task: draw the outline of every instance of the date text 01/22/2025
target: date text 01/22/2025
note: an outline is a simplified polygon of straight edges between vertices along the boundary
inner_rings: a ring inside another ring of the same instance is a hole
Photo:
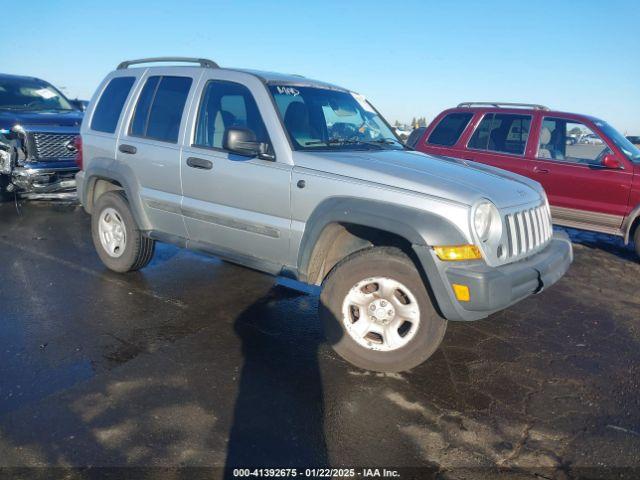
[[[400,478],[400,474],[397,470],[382,468],[363,468],[359,469],[351,468],[342,469],[330,468],[308,468],[303,470],[294,468],[267,468],[247,469],[240,468],[232,470],[234,478],[252,477],[275,478],[287,478],[304,477],[311,478]]]

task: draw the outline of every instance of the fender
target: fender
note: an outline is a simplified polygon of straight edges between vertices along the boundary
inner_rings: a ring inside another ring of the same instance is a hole
[[[139,190],[139,184],[130,180],[136,178],[128,165],[108,159],[99,158],[92,160],[91,164],[84,171],[84,184],[81,190],[82,197],[80,201],[87,211],[91,214],[92,204],[90,207],[87,201],[88,194],[93,192],[93,188],[97,180],[103,179],[116,181],[123,187],[131,208],[132,213],[140,230],[145,231],[150,231],[152,227],[143,207]]]
[[[416,209],[411,207],[372,200],[350,197],[332,197],[321,202],[312,213],[307,222],[298,253],[298,270],[302,277],[306,279],[310,260],[316,243],[326,226],[333,223],[350,224],[374,228],[397,235],[405,239],[413,245],[425,246],[449,244],[463,244],[468,242],[464,234],[454,225],[445,218],[437,214]]]
[[[630,239],[631,229],[636,219],[640,218],[640,204],[633,209],[625,219],[622,226],[622,230],[624,238],[625,245],[629,243]]]

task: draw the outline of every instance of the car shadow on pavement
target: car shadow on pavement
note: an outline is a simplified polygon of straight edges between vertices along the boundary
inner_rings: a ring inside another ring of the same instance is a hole
[[[329,464],[324,429],[324,410],[322,381],[318,360],[318,348],[324,341],[318,322],[305,323],[309,316],[299,314],[301,293],[276,285],[268,294],[246,309],[235,321],[234,328],[242,343],[243,363],[228,444],[224,478],[233,478],[233,470],[239,468],[276,468],[325,467]],[[315,303],[313,297],[308,296],[302,302]]]
[[[561,228],[569,234],[571,241],[575,244],[579,244],[593,249],[597,249],[614,255],[624,260],[637,261],[638,258],[634,250],[632,241],[629,245],[625,245],[623,239],[617,236],[600,233],[569,228]]]

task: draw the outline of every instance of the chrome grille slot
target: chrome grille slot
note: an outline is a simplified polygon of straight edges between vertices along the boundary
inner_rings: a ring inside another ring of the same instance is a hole
[[[535,248],[535,246],[533,242],[533,231],[531,219],[530,211],[525,211],[524,214],[525,219],[526,223],[525,226],[527,237],[528,243],[527,241],[528,250]]]
[[[73,160],[75,157],[75,150],[67,147],[74,139],[76,134],[48,133],[37,132],[32,134],[34,148],[33,157],[38,160],[45,161],[59,160],[64,161]]]
[[[511,260],[527,256],[540,250],[547,244],[552,235],[552,226],[549,212],[545,205],[541,205],[535,208],[511,213],[505,215],[505,221],[507,248],[507,258]]]

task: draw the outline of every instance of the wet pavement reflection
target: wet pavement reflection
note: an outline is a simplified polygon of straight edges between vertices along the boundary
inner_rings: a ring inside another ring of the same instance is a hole
[[[120,276],[105,270],[94,251],[89,230],[89,218],[77,205],[22,204],[19,215],[13,205],[0,205],[0,464],[4,466],[252,466],[429,466],[446,478],[491,478],[497,467],[525,477],[571,475],[595,467],[599,476],[616,475],[615,467],[640,467],[640,300],[636,293],[640,266],[626,246],[609,237],[572,231],[576,260],[568,275],[554,287],[488,319],[471,323],[450,323],[444,343],[431,359],[407,374],[379,374],[359,370],[339,359],[324,340],[317,314],[317,296],[285,287],[289,283],[209,257],[161,244],[151,265],[140,272]]]

